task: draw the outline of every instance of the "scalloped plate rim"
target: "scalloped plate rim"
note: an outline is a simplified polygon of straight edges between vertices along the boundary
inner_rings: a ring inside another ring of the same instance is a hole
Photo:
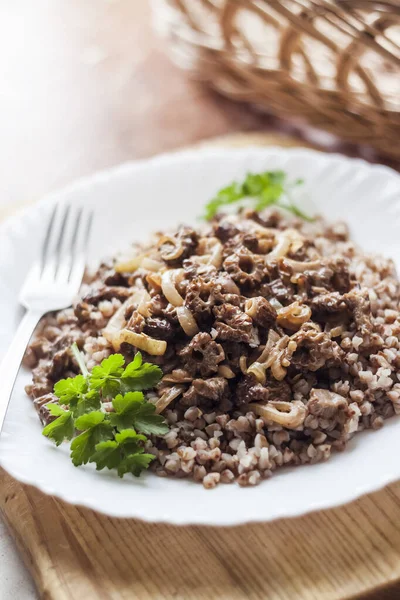
[[[109,180],[122,174],[132,172],[144,166],[173,162],[178,162],[183,159],[197,160],[204,155],[215,157],[234,155],[268,154],[273,153],[283,156],[317,156],[329,161],[356,165],[367,173],[373,171],[397,178],[400,190],[400,175],[389,167],[378,164],[371,164],[362,159],[345,157],[339,154],[329,154],[306,148],[292,148],[247,146],[243,148],[231,148],[227,147],[186,149],[170,153],[165,153],[148,158],[126,162],[77,179],[58,190],[53,191],[34,203],[6,218],[0,225],[0,235],[8,232],[19,222],[30,217],[43,207],[52,205],[62,197],[86,188],[95,183]],[[284,505],[281,510],[276,510],[271,517],[232,516],[227,514],[225,518],[215,521],[212,516],[206,519],[202,516],[184,517],[177,515],[152,515],[132,507],[127,511],[116,505],[103,508],[96,498],[79,498],[76,494],[66,491],[62,492],[41,479],[30,478],[1,456],[1,466],[11,475],[23,483],[34,486],[44,492],[72,504],[86,507],[107,515],[120,518],[136,518],[149,522],[160,522],[181,525],[185,524],[225,526],[272,520],[283,518],[292,518],[318,510],[324,510],[342,505],[354,500],[365,494],[378,490],[399,478],[400,474],[382,471],[378,480],[348,489],[346,494],[342,494],[342,498],[333,502],[328,496],[325,502],[319,500],[316,505],[310,504],[308,508],[297,511],[294,504],[291,509]],[[238,492],[247,494],[252,490],[248,489]]]

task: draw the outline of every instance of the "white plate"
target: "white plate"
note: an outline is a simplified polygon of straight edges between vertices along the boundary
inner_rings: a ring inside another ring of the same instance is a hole
[[[398,259],[400,254],[400,176],[388,168],[369,165],[361,161],[304,150],[250,148],[237,150],[194,151],[161,156],[150,160],[125,165],[83,180],[48,198],[2,225],[0,229],[0,312],[1,316],[0,353],[4,351],[20,316],[17,307],[17,294],[35,253],[51,206],[56,201],[84,202],[95,209],[95,223],[90,259],[97,259],[137,238],[143,238],[152,230],[194,220],[206,202],[219,187],[243,175],[246,171],[282,168],[293,178],[305,178],[303,206],[312,205],[329,219],[344,218],[349,223],[354,238],[368,251],[376,251]],[[159,478],[148,473],[139,479],[127,476],[122,480],[108,472],[96,472],[92,465],[76,468],[70,463],[67,446],[57,448],[42,436],[40,423],[31,402],[23,392],[30,373],[25,372],[18,377],[0,442],[0,464],[16,478],[72,503],[83,505],[114,516],[182,524],[230,525],[299,515],[308,511],[330,507],[349,501],[366,492],[371,492],[400,477],[400,419],[392,418],[381,431],[357,434],[345,453],[337,453],[327,463],[286,469],[254,488],[241,488],[237,485],[220,485],[210,492],[189,481]]]

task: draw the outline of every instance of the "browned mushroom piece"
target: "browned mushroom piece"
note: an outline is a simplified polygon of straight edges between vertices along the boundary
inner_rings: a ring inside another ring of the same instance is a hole
[[[240,286],[254,287],[262,281],[264,273],[264,258],[250,252],[245,246],[242,246],[226,258],[223,264],[224,268],[230,275],[233,280]]]
[[[268,300],[261,296],[250,298],[251,299],[246,300],[245,305],[245,311],[248,316],[252,318],[255,324],[261,327],[266,328],[272,327],[276,323],[277,314],[276,310]]]
[[[36,400],[33,401],[34,406],[38,413],[41,421],[43,425],[46,425],[53,421],[56,417],[51,414],[49,408],[48,410],[48,405],[51,404],[58,403],[59,401],[57,397],[53,393],[49,393],[34,399]]]
[[[228,303],[227,303],[214,307],[213,312],[216,319],[214,326],[217,333],[217,339],[225,341],[244,342],[250,344],[254,338],[254,333],[252,319],[244,312],[240,308]]]
[[[196,231],[188,227],[180,227],[178,231],[175,235],[162,235],[158,242],[158,247],[161,259],[169,266],[174,267],[181,266],[184,259],[185,259],[193,253],[198,243],[198,235]]]
[[[192,338],[192,340],[177,353],[182,359],[184,368],[188,373],[193,374],[199,373],[203,377],[210,376],[218,371],[218,366],[225,358],[224,350],[220,344],[215,342],[208,333],[200,332]]]
[[[174,400],[184,392],[185,386],[183,385],[175,385],[170,388],[163,393],[158,399],[155,404],[156,408],[156,413],[159,414],[163,412],[168,406]]]
[[[355,290],[348,293],[344,294],[343,298],[346,305],[352,312],[356,326],[362,335],[369,335],[372,333],[373,327],[371,320],[371,313],[370,304],[368,298],[363,295],[358,291]]]
[[[192,313],[196,315],[196,320],[201,323],[208,320],[212,315],[212,308],[215,304],[215,300],[213,294],[214,286],[212,281],[208,281],[205,277],[199,276],[190,281],[186,289],[185,305]]]
[[[343,357],[343,351],[337,342],[331,339],[329,334],[321,330],[319,325],[310,321],[303,324],[299,330],[290,337],[297,345],[297,349],[291,359],[291,365],[299,370],[315,372],[326,366],[334,366],[339,364]]]

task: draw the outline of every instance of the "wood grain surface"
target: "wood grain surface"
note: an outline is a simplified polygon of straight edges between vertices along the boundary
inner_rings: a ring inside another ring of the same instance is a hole
[[[150,32],[148,2],[137,0],[3,0],[0,7],[0,74],[2,82],[0,121],[1,200],[7,214],[79,176],[124,161],[199,142],[211,136],[224,136],[238,131],[255,133],[225,138],[222,143],[236,145],[249,143],[290,145],[302,143],[270,132],[277,126],[274,120],[223,100],[187,78],[167,60],[162,43]],[[8,524],[42,597],[49,600],[104,599],[192,599],[343,600],[368,597],[380,600],[400,598],[400,483],[347,506],[293,520],[231,528],[177,527],[106,518],[89,510],[65,504],[15,480],[0,469],[0,512]]]
[[[273,600],[344,600],[367,597],[399,599],[398,584],[400,576],[400,483],[344,507],[290,520],[228,528],[178,527],[107,518],[87,509],[72,506],[45,495],[33,488],[21,485],[0,470],[0,508],[14,534],[19,547],[39,589],[42,598],[51,600],[102,599],[241,599],[249,598]]]

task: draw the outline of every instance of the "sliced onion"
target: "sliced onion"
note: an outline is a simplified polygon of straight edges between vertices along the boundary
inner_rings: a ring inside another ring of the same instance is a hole
[[[121,273],[126,272],[126,273],[135,271],[141,266],[144,256],[142,253],[131,258],[127,258],[126,260],[122,260],[116,263],[114,266],[115,271]]]
[[[280,337],[278,333],[274,330],[270,329],[268,336],[267,342],[261,354],[257,360],[257,362],[262,363],[264,363],[268,358],[275,344],[279,341]]]
[[[253,374],[256,378],[259,383],[264,384],[265,384],[266,380],[266,370],[265,365],[256,361],[247,369],[247,374]]]
[[[145,352],[151,355],[158,356],[163,356],[167,348],[167,344],[166,341],[155,339],[143,333],[137,333],[126,329],[122,329],[114,340],[113,345],[115,350],[119,350],[122,343],[128,343]]]
[[[185,386],[181,385],[176,385],[167,390],[155,403],[156,409],[156,413],[159,414],[164,411],[166,407],[184,391]]]
[[[175,307],[184,305],[184,300],[177,290],[175,283],[176,270],[171,269],[164,272],[162,276],[162,290],[164,295],[168,301]]]
[[[146,275],[146,282],[155,290],[160,291],[161,289],[162,282],[160,273],[150,272],[150,273]]]
[[[300,304],[297,300],[289,305],[278,310],[277,315],[277,321],[280,326],[284,328],[292,331],[296,331],[300,328],[302,324],[310,320],[312,313],[311,308],[304,304]]]
[[[278,358],[271,364],[271,372],[274,378],[278,381],[282,381],[285,377],[287,372],[285,368],[283,367]]]
[[[265,257],[267,261],[280,259],[286,256],[292,246],[299,247],[299,243],[303,244],[304,238],[296,230],[289,228],[280,232],[277,237],[277,243],[273,250]]]
[[[284,263],[290,267],[294,273],[303,273],[306,271],[316,271],[320,269],[323,265],[322,260],[308,261],[297,261],[289,258],[285,258]]]
[[[187,307],[183,306],[179,306],[176,310],[177,317],[182,328],[187,335],[192,337],[200,331],[191,311]]]
[[[247,358],[245,355],[241,355],[243,356],[240,356],[239,363],[240,368],[243,374],[246,374],[247,372]]]
[[[276,359],[282,350],[284,350],[287,346],[289,342],[290,338],[286,335],[284,335],[284,336],[280,338],[276,344],[274,346],[269,354],[269,355],[264,362],[266,368],[269,368]]]
[[[249,409],[258,415],[269,421],[272,421],[290,429],[295,429],[304,423],[307,412],[307,410],[304,404],[300,401],[289,402],[279,401],[272,401],[267,404],[255,403],[249,404]]]
[[[245,301],[245,313],[250,317],[253,319],[257,316],[258,309],[257,311],[258,304],[255,298],[250,298]]]
[[[138,295],[138,301],[137,310],[141,315],[145,317],[149,317],[150,315],[148,305],[151,299],[150,295],[147,291],[147,290],[144,289],[137,293]]]
[[[211,254],[204,254],[202,255],[193,255],[190,257],[190,261],[200,265],[209,265],[210,263],[211,258]]]
[[[118,309],[108,322],[107,326],[103,329],[102,334],[111,344],[113,341],[116,336],[121,330],[126,325],[125,314],[126,309],[135,304],[135,294],[126,300]]]
[[[267,343],[260,356],[247,370],[247,373],[252,373],[260,383],[264,384],[266,379],[266,370],[270,367],[274,377],[280,381],[285,377],[286,373],[279,361],[280,354],[288,345],[290,338],[286,335],[280,338],[278,334],[274,330],[270,330]]]
[[[217,241],[216,242],[213,247],[211,253],[208,263],[213,265],[218,269],[221,267],[222,263],[223,247],[221,243],[222,242]]]
[[[267,261],[274,260],[281,258],[286,255],[289,250],[291,242],[291,239],[288,233],[291,230],[286,230],[282,232],[277,236],[277,243],[274,248],[266,257]]]
[[[232,370],[228,365],[219,365],[218,370],[218,376],[223,377],[227,379],[231,379],[235,377],[235,374]]]
[[[218,269],[221,267],[222,263],[222,257],[223,251],[221,243],[220,245],[216,246],[212,253],[210,258],[209,263],[210,264],[214,266]]]
[[[272,228],[264,227],[261,225],[250,219],[242,220],[238,219],[233,223],[242,231],[253,233],[257,233],[261,237],[269,237],[274,238],[276,235],[276,229]]]
[[[144,257],[141,264],[141,267],[147,270],[154,272],[158,272],[164,265],[161,261],[156,260],[149,257]]]
[[[168,235],[163,235],[158,242],[158,248],[161,249],[162,245],[169,244],[174,248],[169,251],[165,249],[161,251],[161,255],[163,259],[167,261],[170,260],[175,260],[179,258],[183,253],[184,249],[182,245],[177,239],[172,236]]]
[[[170,373],[169,373],[163,377],[161,381],[165,383],[176,384],[185,383],[189,383],[193,381],[193,376],[190,376],[185,370],[181,369],[175,369]]]

